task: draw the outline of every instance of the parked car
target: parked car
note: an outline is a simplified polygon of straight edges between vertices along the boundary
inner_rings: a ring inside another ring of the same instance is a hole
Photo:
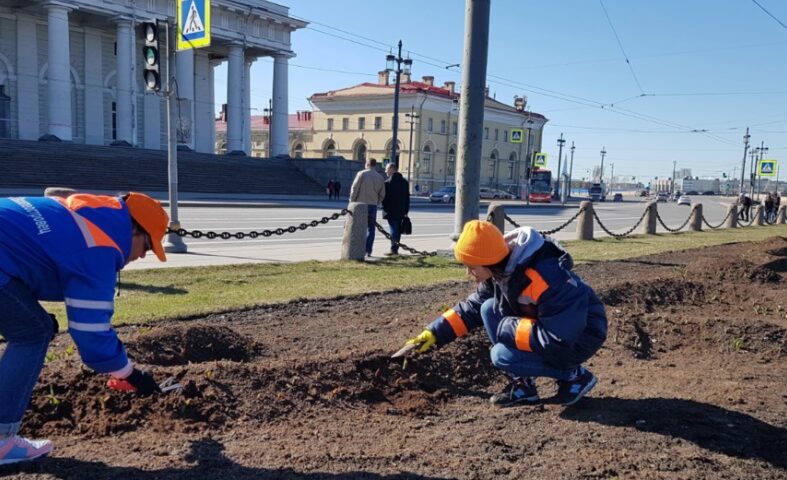
[[[491,188],[483,187],[481,189],[480,187],[479,197],[482,199],[495,199],[499,198],[499,195],[495,193],[497,191]]]
[[[619,202],[623,201],[623,197],[622,193],[615,193],[613,196],[613,202]]]
[[[429,198],[431,203],[454,203],[456,194],[456,186],[445,186],[436,191],[431,194]]]
[[[502,190],[496,189],[492,191],[494,195],[493,198],[498,199],[514,199],[517,197],[513,194]]]
[[[687,195],[696,195],[700,194],[696,191],[690,191],[685,194]]]
[[[705,191],[701,194],[704,196],[711,196],[717,194],[713,191]]]
[[[689,196],[687,195],[682,195],[678,198],[677,203],[677,205],[686,205],[690,206],[691,204],[691,200]]]
[[[668,196],[666,192],[660,192],[657,194],[656,201],[659,202],[667,202],[668,198]]]

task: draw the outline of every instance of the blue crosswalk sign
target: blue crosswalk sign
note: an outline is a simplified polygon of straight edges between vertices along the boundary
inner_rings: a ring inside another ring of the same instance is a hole
[[[777,167],[777,160],[761,160],[759,163],[759,168],[758,175],[764,177],[770,177],[775,176]]]

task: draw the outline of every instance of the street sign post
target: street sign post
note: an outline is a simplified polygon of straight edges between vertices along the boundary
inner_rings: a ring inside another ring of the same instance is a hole
[[[211,41],[210,26],[211,28],[210,9],[210,0],[177,0],[177,50],[179,51],[209,46]]]

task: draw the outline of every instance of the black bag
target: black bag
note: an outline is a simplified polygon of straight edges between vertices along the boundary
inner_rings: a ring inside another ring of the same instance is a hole
[[[412,224],[410,218],[406,216],[402,218],[400,229],[401,233],[405,235],[409,235],[412,234]]]

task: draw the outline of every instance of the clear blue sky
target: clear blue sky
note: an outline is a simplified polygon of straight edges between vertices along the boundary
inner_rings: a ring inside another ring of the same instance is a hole
[[[602,0],[492,0],[487,76],[491,94],[509,104],[515,95],[527,95],[529,109],[547,116],[543,148],[556,162],[558,137],[563,133],[569,147],[575,141],[574,177],[581,177],[600,162],[600,148],[606,147],[605,177],[614,163],[615,175],[638,176],[642,179],[671,177],[673,162],[700,177],[740,174],[745,128],[751,126],[751,141],[758,147],[763,140],[769,149],[766,158],[787,159],[787,26],[787,0]],[[282,0],[292,15],[314,23],[292,34],[292,46],[297,55],[289,64],[289,111],[311,109],[306,99],[312,94],[376,80],[376,72],[385,67],[385,55],[400,38],[413,60],[413,78],[433,74],[436,83],[462,80],[459,68],[445,69],[446,65],[462,63],[465,0],[399,0],[395,2],[360,0]],[[265,57],[252,66],[252,114],[261,114],[271,94],[272,61]],[[221,105],[226,97],[226,63],[216,70],[216,102]],[[771,18],[757,3],[779,20]],[[780,178],[787,181],[787,168]]]

